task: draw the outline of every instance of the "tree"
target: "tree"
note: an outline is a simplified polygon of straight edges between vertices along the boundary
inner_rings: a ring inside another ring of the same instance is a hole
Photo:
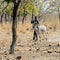
[[[53,4],[53,8],[56,8],[53,10],[58,12],[59,19],[60,21],[60,0],[54,0]]]
[[[25,1],[27,2],[23,2],[23,3],[20,7],[18,13],[22,14],[23,18],[22,21],[22,25],[24,23],[27,15],[32,15],[32,10],[33,12],[33,14],[37,15],[39,10],[38,11],[37,5],[36,7],[33,3],[33,1],[28,1],[30,2]]]
[[[21,2],[21,0],[17,0],[19,1],[17,3],[16,0],[14,0],[14,6],[13,11],[13,15],[12,28],[12,35],[13,33],[12,37],[13,35],[12,42],[12,43],[10,47],[10,54],[14,53],[14,49],[16,42],[17,36],[16,31],[16,27],[17,21],[16,20],[17,12],[19,5]]]
[[[36,5],[35,1],[37,1],[37,0],[34,0],[32,1],[32,0],[3,0],[7,2],[8,5],[10,2],[13,2],[14,7],[13,7],[13,13],[12,13],[13,14],[13,20],[12,20],[12,43],[10,47],[10,53],[12,54],[12,53],[14,53],[14,47],[15,47],[16,41],[17,40],[16,26],[17,26],[17,20],[16,20],[16,17],[17,17],[17,12],[20,4],[20,7],[22,6],[22,9],[23,11],[21,11],[21,8],[20,8],[20,13],[22,12],[23,15],[23,17],[25,17],[26,16],[26,14],[31,14],[33,19],[33,14],[36,14],[37,13],[38,14],[38,11],[39,11],[40,17],[51,7],[51,5],[48,6],[48,7],[46,8],[46,10],[43,9],[43,7],[47,0],[44,0],[42,1],[42,0],[38,0],[39,3],[38,5]],[[37,7],[39,8],[39,10],[37,10]],[[49,0],[50,1],[50,0]],[[40,1],[40,2],[39,1]],[[39,5],[39,6],[38,6]],[[24,19],[24,18],[23,18]]]
[[[12,43],[10,47],[10,54],[14,53],[14,49],[16,42],[17,37],[16,28],[17,21],[16,20],[17,12],[19,5],[21,2],[21,0],[4,0],[8,3],[13,2],[14,4],[13,10],[13,14],[12,27]]]
[[[4,10],[5,18],[5,22],[6,24],[7,20],[11,23],[10,16],[12,15],[13,9],[13,4],[11,3],[9,3],[9,6]],[[7,18],[9,19],[6,19]]]
[[[17,18],[17,13],[19,5],[21,2],[21,0],[4,0],[8,3],[13,2],[14,5],[13,10],[13,14],[12,27],[12,43],[10,47],[10,54],[14,53],[14,49],[16,42],[17,38],[16,27],[17,23],[16,16]],[[27,1],[29,0],[24,0],[26,1],[24,3]]]
[[[58,12],[59,19],[60,21],[60,0],[52,0],[52,2],[51,0],[49,4],[51,7],[51,9],[47,11],[51,13],[55,11],[56,12]]]
[[[4,7],[3,5],[0,5],[1,13],[1,21],[0,21],[2,24],[2,19],[4,14],[4,10],[8,7],[9,3],[5,3]],[[2,2],[2,4],[3,4],[3,3]]]

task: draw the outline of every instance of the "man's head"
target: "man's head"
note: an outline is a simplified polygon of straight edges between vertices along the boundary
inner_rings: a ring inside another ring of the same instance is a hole
[[[35,16],[35,20],[37,20],[37,16]]]

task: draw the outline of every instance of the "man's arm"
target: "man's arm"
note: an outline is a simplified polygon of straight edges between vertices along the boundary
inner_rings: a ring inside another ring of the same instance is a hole
[[[37,24],[39,24],[39,21],[37,21]]]
[[[31,20],[31,24],[35,23],[33,22],[35,21]]]

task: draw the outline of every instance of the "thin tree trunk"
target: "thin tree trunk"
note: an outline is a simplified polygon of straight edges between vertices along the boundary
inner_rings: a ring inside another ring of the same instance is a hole
[[[58,13],[59,17],[59,22],[60,20],[60,13]]]
[[[22,24],[24,24],[24,21],[25,17],[23,15]]]
[[[24,24],[25,16],[25,5],[23,8],[24,10],[23,15],[22,24]]]
[[[32,11],[32,21],[33,19],[33,15],[34,17],[33,12],[33,8]]]
[[[60,13],[59,8],[58,6],[58,12],[59,20],[60,22]]]
[[[14,6],[13,11],[13,15],[12,28],[12,43],[10,47],[10,54],[14,53],[14,48],[16,43],[17,37],[16,29],[17,19],[16,21],[17,12],[19,5],[21,1],[22,0],[18,0],[18,3],[16,3],[16,0],[14,0]]]
[[[7,22],[7,17],[5,13],[5,25]]]
[[[11,23],[13,19],[13,18],[12,14],[11,17]]]
[[[3,18],[3,13],[1,16],[1,21],[0,21],[2,24],[3,20],[2,22]]]
[[[8,15],[8,22],[11,23],[10,20],[10,15]]]
[[[18,16],[18,25],[20,21],[20,13]]]

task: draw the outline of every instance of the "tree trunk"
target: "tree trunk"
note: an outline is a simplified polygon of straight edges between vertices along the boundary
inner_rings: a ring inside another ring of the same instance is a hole
[[[3,14],[2,13],[0,22],[2,23],[3,21],[2,22],[3,18]]]
[[[5,13],[5,25],[7,22],[7,15]]]
[[[58,6],[58,12],[59,20],[60,22],[60,13],[59,8]]]
[[[10,54],[14,53],[14,49],[16,42],[17,36],[16,32],[16,28],[17,20],[16,19],[18,7],[21,1],[22,0],[18,0],[18,3],[16,3],[16,0],[14,0],[14,6],[13,11],[13,15],[12,28],[12,43],[10,47]]]
[[[59,22],[60,20],[60,13],[58,14],[59,16]]]
[[[26,16],[25,11],[26,13],[25,9],[25,5],[23,8],[24,10],[23,15],[22,24],[24,24],[25,20],[25,14]]]
[[[18,25],[20,21],[20,13],[18,16]]]
[[[10,19],[10,15],[8,15],[8,19],[9,23],[11,23]]]
[[[33,15],[34,17],[33,12],[33,8],[32,11],[32,21],[33,19]]]
[[[25,17],[23,15],[22,24],[24,24],[24,21]]]
[[[13,18],[12,14],[11,17],[11,23],[13,19]]]

